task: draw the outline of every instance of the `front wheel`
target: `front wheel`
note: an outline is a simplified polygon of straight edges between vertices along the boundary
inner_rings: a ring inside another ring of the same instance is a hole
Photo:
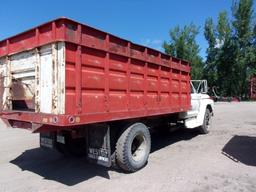
[[[150,134],[148,129],[144,124],[140,123],[135,123],[129,127],[122,133],[117,142],[116,147],[116,157],[117,163],[122,170],[129,172],[134,172],[140,169],[146,165],[149,156],[151,145],[151,139]]]
[[[205,134],[209,133],[209,131],[211,124],[211,115],[212,117],[210,110],[207,108],[205,112],[204,120],[203,123],[204,124],[199,127],[199,131],[201,134]]]

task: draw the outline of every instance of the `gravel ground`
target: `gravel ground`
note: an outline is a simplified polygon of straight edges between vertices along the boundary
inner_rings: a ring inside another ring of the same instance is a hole
[[[217,103],[215,106],[215,114],[211,131],[208,135],[199,135],[193,130],[179,130],[168,135],[160,135],[155,132],[152,136],[152,150],[147,166],[138,172],[131,174],[126,174],[99,166],[86,163],[84,159],[65,158],[54,151],[43,150],[39,148],[39,138],[38,134],[31,134],[28,130],[7,128],[1,123],[0,130],[0,192],[11,192],[16,191],[20,192],[55,191],[65,192],[68,191],[102,191],[106,192],[111,191],[153,191],[194,192],[225,191],[229,192],[256,191],[256,103],[248,102],[240,103]]]

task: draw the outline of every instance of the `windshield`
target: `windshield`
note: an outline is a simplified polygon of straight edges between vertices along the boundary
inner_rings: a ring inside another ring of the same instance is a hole
[[[191,86],[191,93],[196,93],[196,91],[192,83],[190,84]]]
[[[208,92],[207,81],[205,80],[191,80],[191,93],[206,93]]]

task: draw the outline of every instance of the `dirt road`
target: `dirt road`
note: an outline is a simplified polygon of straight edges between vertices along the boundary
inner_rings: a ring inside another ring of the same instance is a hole
[[[156,133],[152,135],[152,150],[148,164],[144,169],[132,174],[128,174],[120,173],[115,170],[110,170],[99,166],[86,163],[84,159],[65,158],[53,151],[43,150],[39,148],[39,138],[38,134],[32,134],[27,130],[6,128],[2,124],[0,127],[0,192],[12,192],[16,191],[20,192],[55,191],[63,192],[74,191],[102,191],[106,192],[111,191],[126,191],[139,192],[146,191],[191,192],[228,191],[237,192],[247,191],[256,192],[256,103],[247,102],[249,103],[217,103],[215,107],[215,114],[211,131],[208,135],[198,135],[194,130],[180,130],[163,136]]]

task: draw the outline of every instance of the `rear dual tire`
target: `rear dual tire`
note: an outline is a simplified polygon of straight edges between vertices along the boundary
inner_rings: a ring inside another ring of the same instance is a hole
[[[134,172],[144,167],[147,163],[151,147],[151,140],[150,133],[148,129],[144,124],[140,123],[135,123],[123,131],[116,144],[116,161],[118,166],[122,169],[127,172]]]

